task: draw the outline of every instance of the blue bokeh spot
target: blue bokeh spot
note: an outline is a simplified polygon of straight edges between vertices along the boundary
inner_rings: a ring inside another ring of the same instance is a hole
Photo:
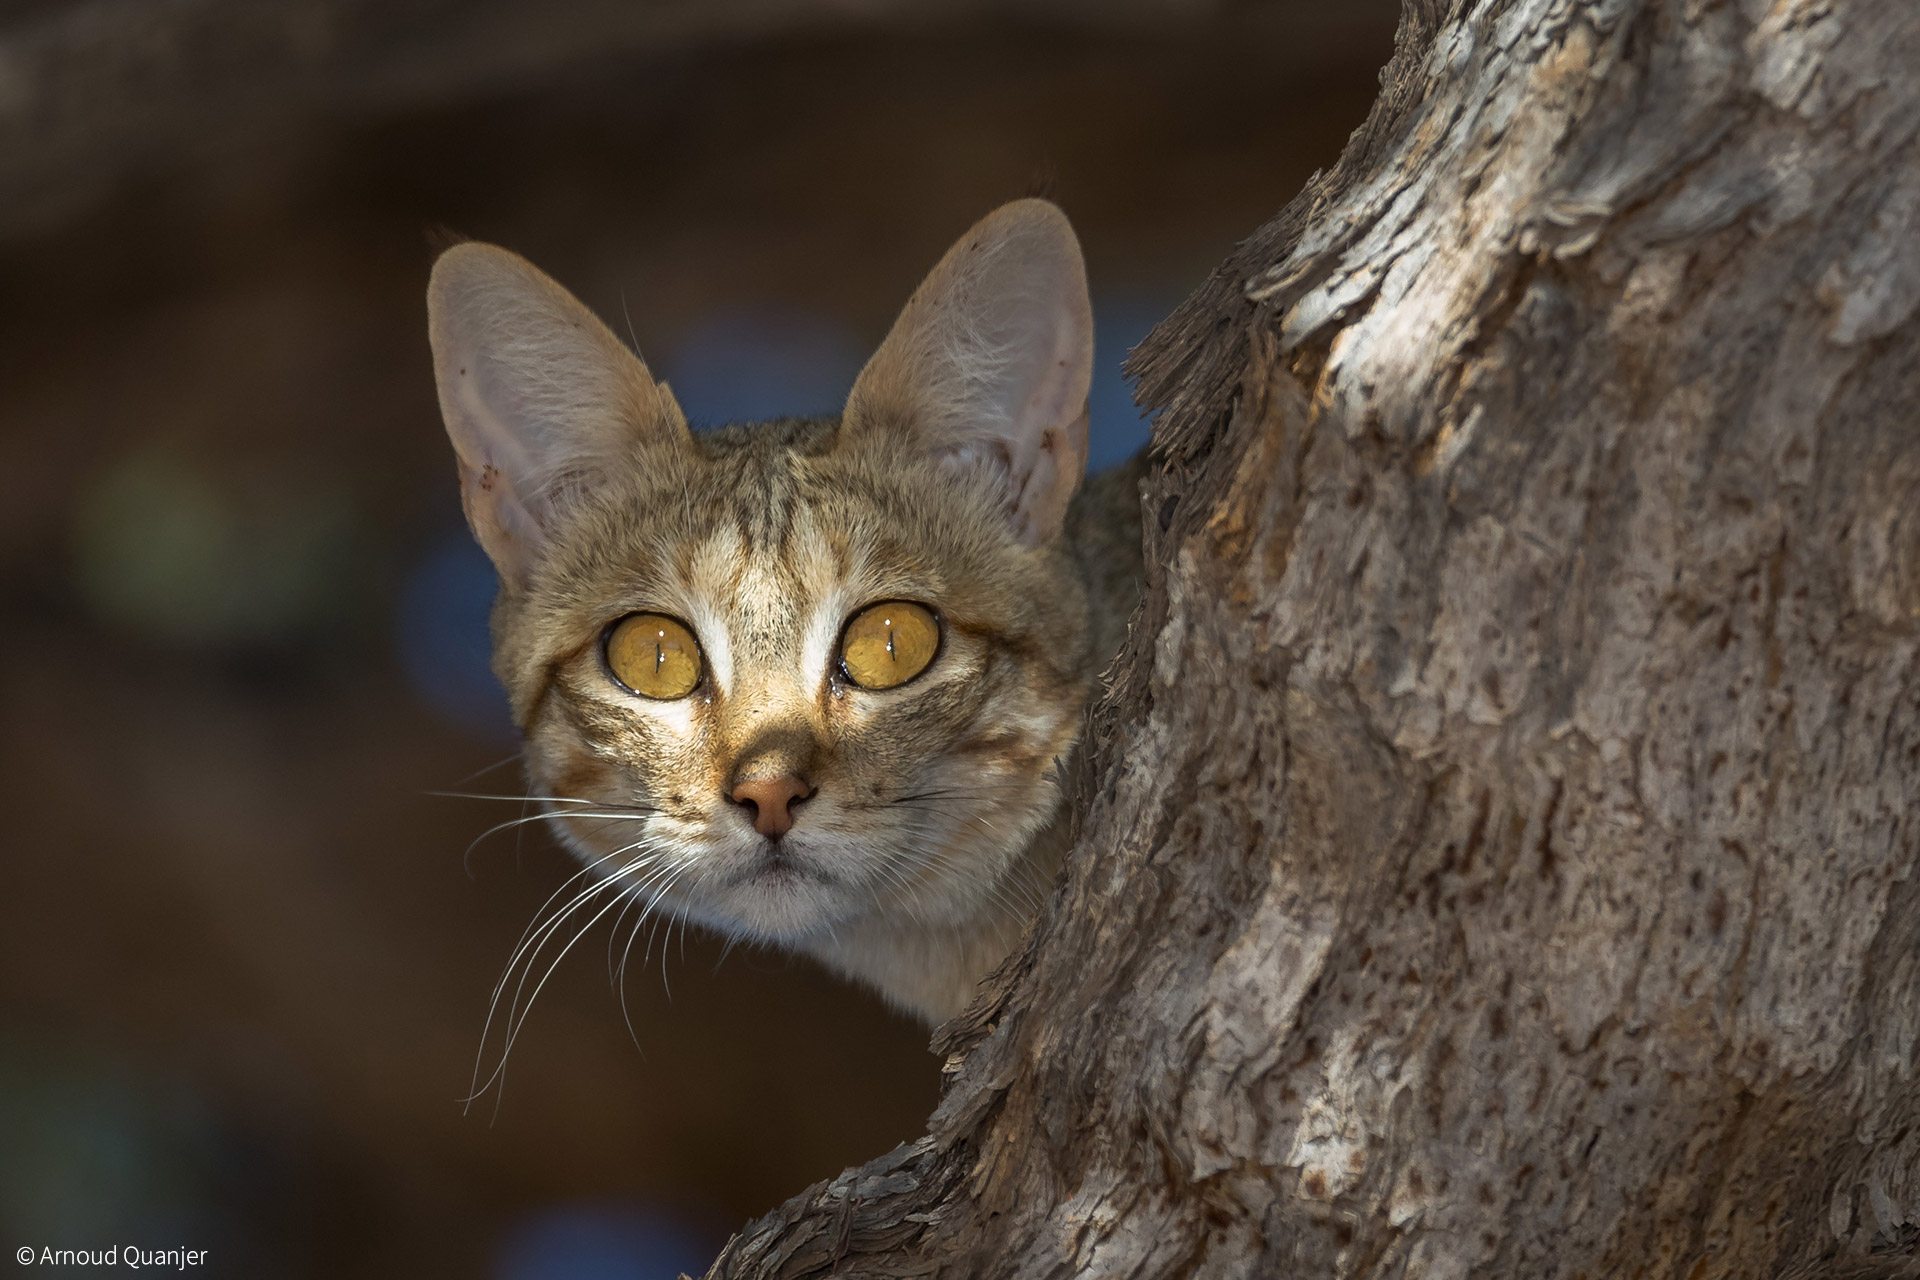
[[[659,370],[691,422],[697,427],[766,420],[778,417],[838,414],[866,356],[848,329],[826,317],[792,307],[735,308],[714,314],[690,329]]]
[[[491,671],[488,618],[498,585],[494,567],[466,530],[442,536],[429,546],[402,585],[396,617],[396,646],[401,666],[410,684],[443,718],[457,727],[506,745],[517,739],[505,693]]]
[[[1120,370],[1128,351],[1142,340],[1171,308],[1169,303],[1147,299],[1096,299],[1094,306],[1095,330],[1095,367],[1090,389],[1089,471],[1100,471],[1126,460],[1146,445],[1151,423],[1134,405],[1131,389]]]
[[[496,1253],[495,1280],[672,1280],[682,1273],[702,1275],[718,1250],[718,1242],[678,1217],[648,1207],[618,1204],[583,1204],[550,1209],[526,1219],[507,1232]]]

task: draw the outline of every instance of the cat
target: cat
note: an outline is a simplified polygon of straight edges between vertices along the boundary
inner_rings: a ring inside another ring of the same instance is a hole
[[[433,267],[427,303],[435,372],[469,526],[498,569],[493,659],[522,733],[529,790],[602,888],[720,932],[804,953],[931,1025],[955,1016],[1020,938],[1065,857],[1068,825],[1059,770],[1075,751],[1084,703],[1122,639],[1142,573],[1137,459],[1084,484],[1093,323],[1079,243],[1063,212],[1031,198],[1000,207],[961,236],[918,287],[834,418],[792,418],[692,432],[668,387],[563,287],[508,250],[469,241],[446,250]]]

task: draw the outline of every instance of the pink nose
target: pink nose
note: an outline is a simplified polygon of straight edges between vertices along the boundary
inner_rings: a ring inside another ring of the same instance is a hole
[[[732,793],[732,800],[753,810],[755,830],[768,837],[779,838],[793,827],[792,807],[810,797],[812,790],[804,780],[792,773],[738,781]]]

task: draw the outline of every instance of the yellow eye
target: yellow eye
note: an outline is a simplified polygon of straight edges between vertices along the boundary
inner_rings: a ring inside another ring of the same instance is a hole
[[[931,662],[940,645],[940,625],[930,610],[918,604],[897,601],[871,605],[854,616],[843,632],[840,657],[843,672],[853,684],[873,691],[899,686],[921,673]]]
[[[677,620],[660,614],[640,613],[621,620],[609,631],[605,643],[605,656],[610,671],[620,683],[633,692],[649,698],[665,700],[683,698],[698,685],[703,670],[700,649],[691,631]]]

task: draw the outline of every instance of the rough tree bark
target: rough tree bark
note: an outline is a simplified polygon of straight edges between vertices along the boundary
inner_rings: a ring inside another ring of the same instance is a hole
[[[1163,465],[1148,494],[1150,594],[1093,725],[1079,851],[1031,940],[943,1039],[950,1082],[925,1138],[801,1195],[733,1240],[713,1276],[1883,1276],[1920,1274],[1920,1095],[1914,1076],[1920,1016],[1920,430],[1920,6],[1902,0],[1410,0],[1379,105],[1337,166],[1245,245],[1136,355]]]

